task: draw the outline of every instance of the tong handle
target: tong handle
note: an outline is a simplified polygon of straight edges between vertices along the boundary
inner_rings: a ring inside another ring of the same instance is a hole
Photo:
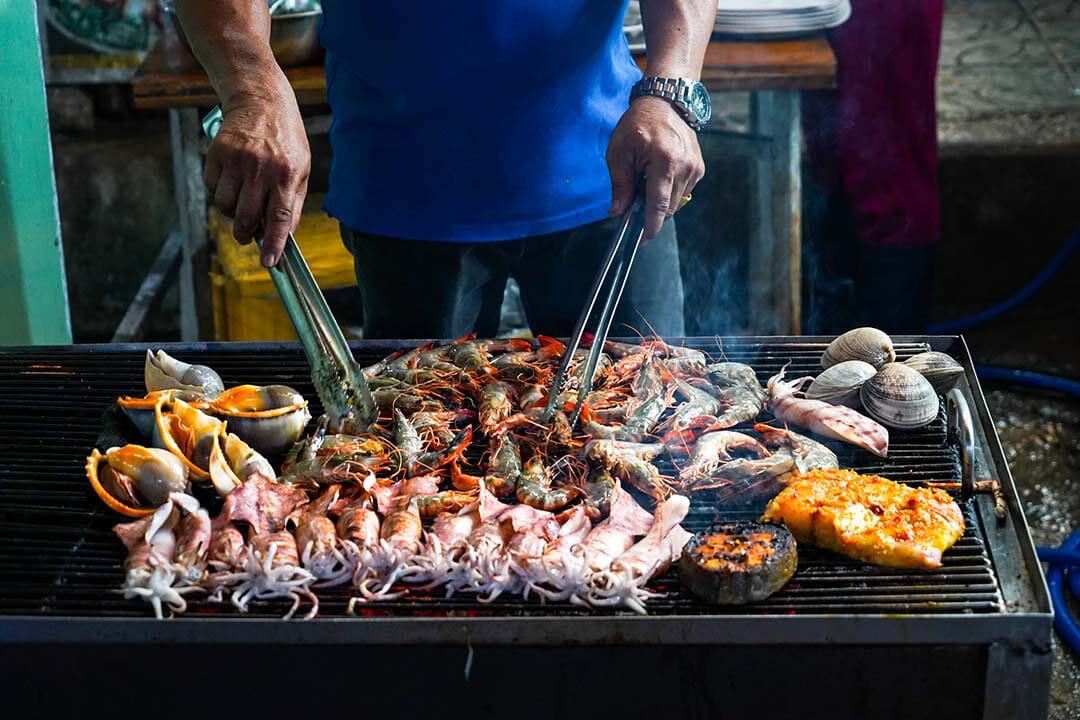
[[[360,368],[356,363],[347,342],[326,301],[293,235],[289,232],[280,261],[268,270],[301,343],[312,371],[313,382],[336,430],[352,413],[353,405],[359,405],[359,417],[353,418],[365,427],[375,420],[377,412],[373,396]],[[216,106],[202,120],[203,130],[210,139],[215,138],[224,118],[220,106]],[[263,241],[257,238],[260,249]]]
[[[597,320],[597,324],[582,377],[576,405],[570,420],[571,428],[576,423],[582,406],[593,385],[595,371],[617,307],[623,292],[644,231],[644,185],[640,184],[634,199],[621,218],[615,234],[592,286],[587,304],[578,319],[573,335],[568,344],[550,387],[548,401],[540,422],[547,424],[551,422],[572,361],[579,347],[589,320],[592,316],[613,267],[614,273]]]

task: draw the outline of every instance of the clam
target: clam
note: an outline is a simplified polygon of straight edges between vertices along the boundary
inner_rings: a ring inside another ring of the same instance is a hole
[[[211,402],[211,412],[227,421],[229,430],[264,456],[277,456],[287,451],[301,435],[311,417],[307,402],[298,391],[283,385],[260,386],[250,385],[240,385],[223,392]]]
[[[163,397],[155,404],[155,424],[153,436],[153,446],[166,449],[181,460],[192,477],[199,480],[210,480],[209,469],[211,452],[224,425],[222,421],[203,412],[194,406],[178,398],[171,399]]]
[[[913,356],[907,360],[903,364],[917,371],[927,379],[938,393],[944,393],[953,388],[964,373],[964,367],[949,355],[941,352],[925,352]]]
[[[884,365],[895,361],[895,352],[891,338],[886,333],[871,327],[861,327],[849,331],[839,336],[828,345],[821,359],[821,365],[826,369],[838,363],[850,360],[861,360],[879,369]]]
[[[257,473],[271,479],[276,479],[276,474],[271,464],[260,454],[248,445],[235,434],[226,432],[223,424],[217,440],[211,450],[209,462],[209,473],[211,481],[219,495],[225,496],[248,479],[253,474]]]
[[[937,417],[939,406],[938,396],[932,385],[919,373],[906,365],[899,363],[890,363],[885,365],[871,378],[862,385],[860,393],[864,409],[872,417],[888,427],[899,429],[912,429],[927,425]]]
[[[207,398],[212,398],[219,394],[224,388],[223,382],[217,372],[205,365],[190,364],[171,357],[161,349],[156,354],[148,349],[144,366],[144,382],[148,393],[161,390],[176,389],[193,392]]]
[[[88,480],[95,492],[111,509],[130,517],[142,517],[152,514],[155,508],[167,501],[171,492],[186,492],[188,488],[188,474],[184,463],[167,450],[146,447],[138,445],[109,448],[104,455],[95,448],[87,459],[85,467]]]
[[[200,410],[206,410],[209,405],[198,392],[171,389],[149,392],[145,397],[135,397],[123,396],[118,398],[116,403],[135,427],[145,441],[150,442],[153,436],[155,421],[154,407],[161,398],[171,399],[178,398],[185,401]]]
[[[859,392],[864,382],[875,375],[877,371],[874,366],[860,360],[849,360],[830,366],[816,377],[806,391],[807,398],[825,401],[831,404],[856,408],[860,405]]]

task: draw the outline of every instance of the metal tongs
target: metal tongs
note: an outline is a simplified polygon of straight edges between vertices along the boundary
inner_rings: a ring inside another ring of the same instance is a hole
[[[573,336],[567,346],[558,370],[550,384],[548,401],[540,420],[542,424],[549,425],[554,418],[561,392],[589,321],[602,294],[604,298],[598,317],[584,371],[580,379],[577,401],[569,420],[571,428],[575,426],[582,407],[593,386],[595,371],[644,232],[644,184],[641,183],[634,199],[622,216],[601,268],[594,281],[588,303],[577,321]],[[611,272],[611,283],[606,283]]]
[[[310,270],[291,232],[287,238],[281,259],[269,272],[302,345],[310,367],[313,384],[324,408],[329,432],[366,432],[377,418],[377,408],[365,376],[355,360],[344,336]],[[211,140],[216,136],[223,117],[220,107],[215,107],[203,120],[203,130]],[[257,240],[261,248],[262,238]]]

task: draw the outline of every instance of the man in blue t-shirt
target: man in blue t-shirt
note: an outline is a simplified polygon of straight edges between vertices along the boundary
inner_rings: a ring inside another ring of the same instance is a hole
[[[643,331],[682,335],[682,288],[672,215],[687,201],[704,168],[696,133],[709,119],[708,94],[698,80],[715,13],[716,0],[641,0],[648,63],[644,78],[634,63],[621,30],[628,0],[472,0],[468,2],[324,0],[320,37],[327,51],[327,93],[334,117],[330,133],[333,155],[326,211],[340,221],[343,239],[354,256],[363,300],[365,337],[454,337],[473,330],[494,335],[507,276],[517,278],[530,327],[537,333],[569,335],[611,237],[615,222],[632,200],[640,176],[646,176],[646,237],[615,320]],[[215,204],[234,221],[234,236],[243,243],[263,232],[263,264],[272,267],[299,219],[310,169],[310,152],[295,96],[267,46],[270,21],[266,4],[249,0],[176,0],[176,8],[192,47],[221,99],[225,119],[208,153],[204,177]]]

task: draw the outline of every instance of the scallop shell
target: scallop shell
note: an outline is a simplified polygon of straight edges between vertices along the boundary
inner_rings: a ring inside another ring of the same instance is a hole
[[[885,365],[871,378],[862,385],[860,394],[864,409],[873,418],[890,428],[903,429],[912,429],[926,426],[938,416],[939,398],[932,385],[916,371],[902,363],[890,363]]]
[[[860,404],[859,391],[863,383],[877,373],[877,369],[868,363],[856,359],[835,364],[825,370],[816,377],[806,391],[807,398],[825,401],[834,405],[845,405],[856,409]]]
[[[861,360],[879,369],[884,365],[895,361],[895,352],[891,338],[885,333],[877,329],[869,327],[861,327],[849,331],[839,336],[828,345],[821,359],[821,365],[826,369],[841,362],[852,360]]]
[[[964,367],[948,354],[940,352],[925,352],[913,356],[902,363],[917,371],[927,379],[938,393],[944,393],[953,388],[964,373]]]

